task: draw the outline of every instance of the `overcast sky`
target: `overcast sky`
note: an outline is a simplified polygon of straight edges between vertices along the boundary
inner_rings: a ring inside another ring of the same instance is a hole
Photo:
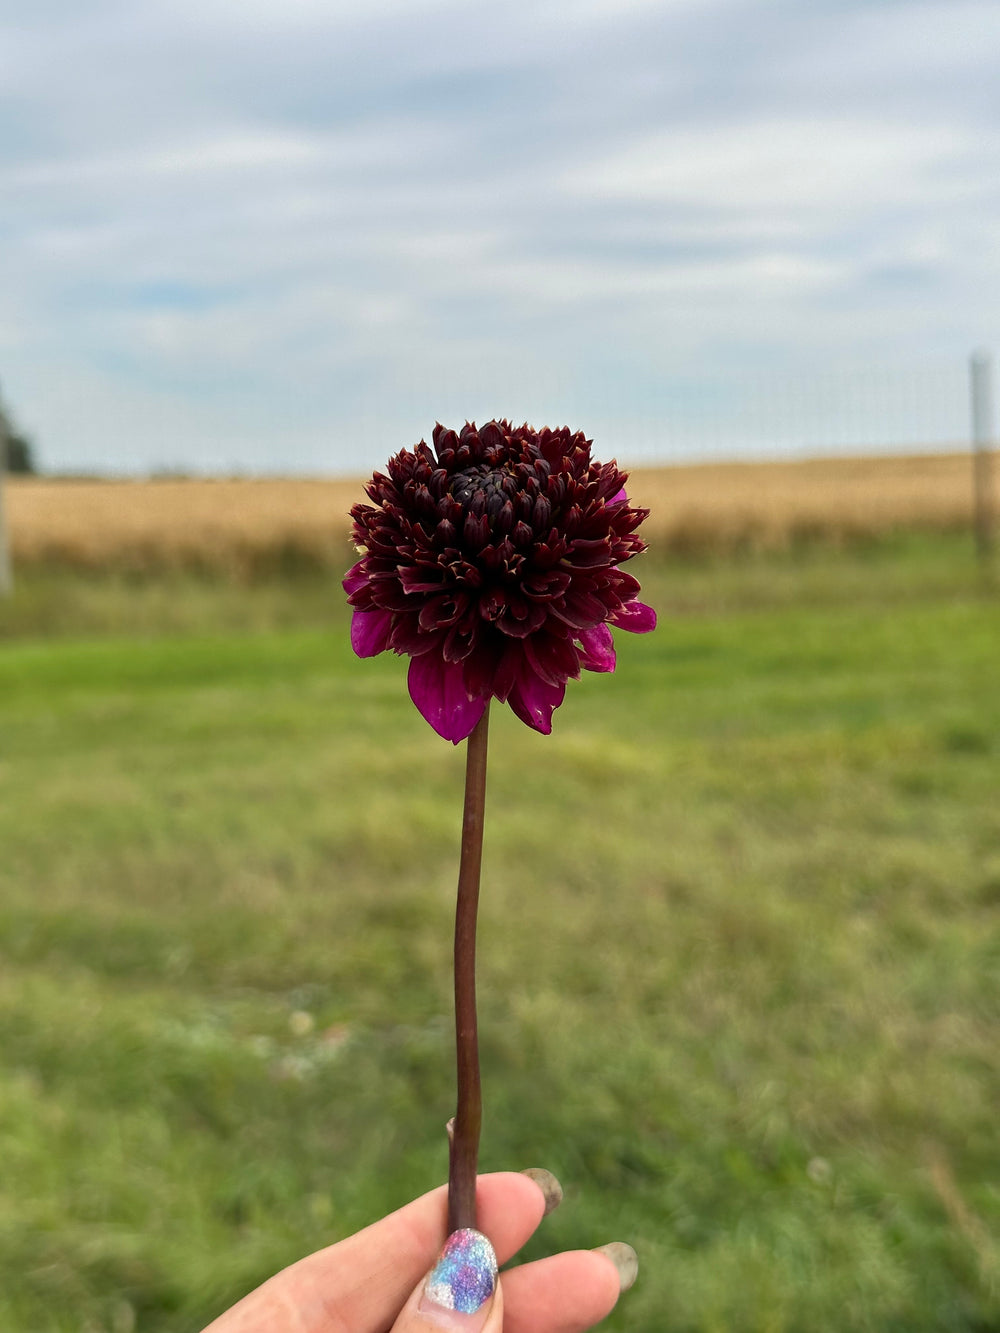
[[[339,0],[0,0],[0,392],[48,468],[356,472],[444,422],[498,414],[610,434],[619,457],[655,455],[658,424],[699,378],[793,381],[844,367],[907,367],[918,384],[963,367],[973,347],[1000,343],[1000,3],[986,0]]]

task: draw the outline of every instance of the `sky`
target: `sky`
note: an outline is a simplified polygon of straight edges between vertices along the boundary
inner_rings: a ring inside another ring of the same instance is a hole
[[[444,423],[499,416],[585,430],[599,455],[646,462],[697,452],[740,453],[938,442],[967,430],[967,362],[972,349],[1000,345],[1000,3],[988,0],[212,0],[0,0],[0,394],[47,470],[358,474]]]

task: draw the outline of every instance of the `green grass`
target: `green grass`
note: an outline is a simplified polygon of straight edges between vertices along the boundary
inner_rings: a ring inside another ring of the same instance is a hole
[[[996,1120],[1000,1094],[1000,603],[978,580],[962,539],[929,537],[735,563],[645,564],[643,580],[663,616],[656,635],[621,642],[618,674],[573,684],[548,740],[495,713],[479,955],[485,1099],[482,1169],[548,1165],[568,1194],[526,1253],[626,1238],[640,1251],[640,1280],[608,1325],[645,1333],[1000,1330],[1000,1202]],[[35,572],[0,615],[0,1333],[176,1333],[197,1328],[270,1272],[440,1182],[447,1167],[443,1123],[451,1112],[450,934],[464,756],[432,734],[407,701],[401,662],[352,660],[339,592],[318,579],[240,587],[181,579],[144,583]]]

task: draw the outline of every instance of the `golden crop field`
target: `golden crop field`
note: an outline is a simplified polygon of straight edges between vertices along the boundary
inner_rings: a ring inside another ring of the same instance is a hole
[[[6,506],[13,558],[17,563],[67,563],[78,567],[131,569],[198,568],[239,573],[342,563],[350,504],[363,497],[361,480],[301,479],[256,479],[82,480],[14,477],[6,484]],[[776,463],[717,463],[634,469],[629,489],[634,502],[649,506],[652,515],[644,530],[652,544],[672,550],[776,548],[810,536],[842,540],[916,527],[947,529],[971,525],[973,469],[968,454],[827,459]]]

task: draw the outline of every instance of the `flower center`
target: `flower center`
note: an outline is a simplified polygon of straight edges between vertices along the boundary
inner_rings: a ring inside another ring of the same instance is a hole
[[[519,491],[516,476],[506,467],[495,468],[487,464],[478,464],[454,474],[449,489],[452,497],[466,510],[479,514],[486,513],[491,519],[497,515],[507,500],[513,500]]]

